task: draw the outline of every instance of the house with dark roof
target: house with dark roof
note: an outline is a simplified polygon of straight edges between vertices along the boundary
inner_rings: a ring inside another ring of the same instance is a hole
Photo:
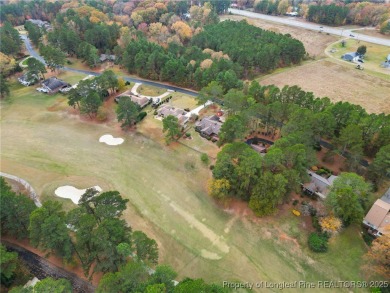
[[[132,94],[131,90],[127,90],[127,91],[119,95],[115,98],[115,102],[117,102],[118,103],[120,98],[123,96],[129,96],[132,101],[133,102],[140,106],[141,109],[145,108],[146,106],[152,102],[152,99],[145,96],[141,96]]]
[[[47,79],[42,82],[42,87],[47,90],[47,93],[50,94],[57,93],[60,89],[71,86],[70,84],[66,82],[55,77],[52,77]]]
[[[368,232],[374,236],[378,237],[384,234],[390,234],[390,187],[385,194],[379,199],[375,201],[375,202],[363,220],[363,224],[368,228]]]
[[[302,187],[303,191],[308,193],[317,195],[320,199],[325,199],[329,192],[330,188],[333,184],[334,180],[338,178],[338,176],[331,175],[330,177],[326,178],[319,175],[312,171],[308,170],[308,174],[310,177],[310,182],[302,184]]]
[[[204,117],[204,118],[197,122],[196,122],[195,126],[195,130],[199,132],[202,135],[209,137],[211,137],[217,140],[221,127],[223,123],[217,115],[213,115],[213,116]]]
[[[191,116],[187,114],[190,113],[182,109],[174,107],[173,106],[168,104],[163,104],[157,111],[157,116],[164,118],[170,115],[177,117],[179,122],[184,127],[189,120]]]

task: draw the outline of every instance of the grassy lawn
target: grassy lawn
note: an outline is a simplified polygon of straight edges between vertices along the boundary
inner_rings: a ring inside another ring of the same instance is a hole
[[[183,109],[188,108],[191,110],[196,108],[197,106],[198,108],[197,102],[198,101],[194,99],[194,97],[183,94],[181,93],[175,92],[171,94],[172,98],[169,102],[172,106]]]
[[[384,76],[382,75],[385,79],[390,80],[389,74],[390,72],[388,69],[381,68],[380,64],[384,62],[389,53],[389,48],[386,46],[378,45],[361,41],[358,41],[354,39],[347,39],[344,47],[342,47],[341,43],[338,43],[333,46],[337,51],[331,55],[335,58],[341,60],[341,56],[346,53],[352,52],[356,52],[359,46],[365,45],[367,48],[367,52],[364,59],[364,66],[365,70],[367,70],[384,74]]]
[[[74,206],[70,200],[56,198],[53,191],[64,184],[82,188],[98,185],[105,190],[117,190],[130,201],[124,217],[135,230],[143,230],[159,244],[160,262],[172,265],[179,274],[178,279],[185,276],[221,283],[225,280],[240,280],[244,282],[272,281],[321,280],[346,280],[359,279],[358,266],[360,256],[364,251],[357,231],[345,231],[327,254],[320,255],[307,252],[303,240],[306,234],[301,228],[300,220],[289,213],[260,219],[253,218],[244,211],[231,209],[223,210],[206,193],[207,181],[210,175],[209,169],[200,162],[200,153],[175,142],[169,147],[164,145],[160,122],[149,114],[138,127],[138,131],[123,132],[116,122],[95,123],[70,113],[63,95],[49,96],[36,92],[33,88],[12,84],[10,99],[1,102],[1,171],[19,176],[30,182],[43,200],[51,199],[63,202],[67,210]],[[98,142],[100,135],[110,134],[126,139],[120,146],[109,146]],[[195,132],[193,141],[187,141],[193,147],[216,149],[215,145],[201,140]],[[298,289],[289,292],[311,292]],[[344,259],[358,259],[342,262],[340,256]],[[346,265],[355,266],[347,271]]]
[[[166,92],[166,90],[162,88],[151,86],[143,84],[138,87],[137,92],[140,94],[153,97],[155,96],[159,96]]]

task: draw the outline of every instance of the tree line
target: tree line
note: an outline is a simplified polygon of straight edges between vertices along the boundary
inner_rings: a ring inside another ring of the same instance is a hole
[[[287,12],[297,11],[301,16],[312,22],[330,25],[337,25],[353,24],[365,26],[375,26],[379,25],[382,33],[387,34],[390,32],[388,16],[390,12],[390,8],[386,3],[356,2],[348,1],[333,3],[301,3],[295,6],[293,6],[288,0],[263,0],[259,1],[256,1],[253,6],[256,12],[272,15],[283,15]]]
[[[62,258],[65,263],[71,264],[79,261],[84,271],[85,276],[92,277],[94,272],[102,272],[106,273],[100,281],[97,292],[196,292],[204,290],[208,292],[228,292],[216,284],[207,285],[202,279],[193,280],[185,277],[176,287],[173,281],[178,274],[168,265],[157,265],[155,271],[151,272],[149,266],[155,266],[158,262],[158,248],[155,240],[148,238],[146,234],[140,231],[133,231],[121,217],[126,208],[127,199],[123,199],[118,191],[109,191],[100,193],[94,189],[88,189],[82,196],[76,208],[66,213],[59,202],[50,200],[44,202],[42,207],[37,208],[31,199],[23,195],[15,193],[5,181],[1,176],[0,181],[0,202],[2,207],[1,220],[1,235],[8,235],[21,239],[29,239],[31,244],[45,252],[52,253]],[[12,293],[31,292],[48,292],[67,293],[72,291],[69,281],[63,279],[55,280],[48,278],[37,284],[35,289],[18,287],[12,289]],[[1,245],[2,257],[1,264],[2,284],[4,279],[11,279],[15,273],[17,254],[7,252]]]
[[[35,0],[31,1],[20,1],[12,3],[5,4],[1,4],[0,15],[0,22],[8,21],[15,26],[24,24],[27,19],[39,19],[48,21],[52,20],[62,7],[63,3],[62,1],[56,1],[52,2],[44,1]]]

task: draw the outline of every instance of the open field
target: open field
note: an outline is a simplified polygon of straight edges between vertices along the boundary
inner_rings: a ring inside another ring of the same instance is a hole
[[[179,273],[178,279],[187,276],[220,283],[224,280],[239,280],[244,282],[277,281],[360,280],[364,276],[359,269],[359,259],[365,251],[359,234],[353,227],[346,230],[341,236],[334,239],[334,246],[341,250],[341,243],[348,243],[342,251],[344,262],[335,256],[341,253],[330,251],[329,256],[309,253],[306,247],[307,234],[302,228],[302,220],[292,215],[288,208],[276,216],[259,219],[253,218],[245,205],[238,206],[230,205],[224,210],[212,201],[206,193],[206,183],[211,172],[200,162],[199,153],[179,144],[168,147],[159,139],[152,140],[153,134],[161,136],[161,122],[148,116],[139,127],[139,132],[122,132],[115,121],[97,124],[70,113],[63,95],[48,96],[37,92],[33,89],[13,84],[11,98],[1,102],[1,171],[19,176],[31,183],[43,200],[51,198],[65,203],[69,210],[73,205],[70,200],[60,199],[54,196],[54,190],[61,185],[72,185],[78,188],[98,185],[105,190],[117,190],[130,201],[124,217],[133,228],[142,230],[159,243],[160,262],[172,265]],[[105,133],[124,138],[125,142],[119,146],[109,146],[98,142],[99,137]],[[288,292],[312,292],[299,288]]]
[[[338,37],[317,32],[288,26],[281,24],[266,21],[258,19],[254,19],[236,15],[224,15],[220,16],[221,20],[229,19],[239,21],[243,19],[247,20],[249,24],[268,30],[283,34],[290,34],[294,38],[298,39],[303,43],[306,50],[311,57],[317,58],[321,57],[325,57],[324,50],[328,45],[338,40]]]
[[[390,80],[384,80],[370,75],[363,71],[355,69],[353,65],[344,65],[330,59],[310,63],[283,71],[280,73],[273,74],[258,79],[261,85],[265,85],[274,84],[280,87],[287,85],[299,85],[303,90],[312,92],[318,97],[329,97],[333,102],[342,101],[347,101],[351,103],[360,105],[366,109],[368,113],[390,113]]]

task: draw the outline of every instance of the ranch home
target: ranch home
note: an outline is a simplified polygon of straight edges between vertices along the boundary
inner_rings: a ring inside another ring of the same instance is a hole
[[[163,104],[157,111],[157,115],[164,118],[170,115],[177,117],[179,122],[184,127],[189,120],[190,116],[188,113],[190,113],[182,109],[173,107],[173,106],[167,104]]]
[[[51,77],[42,82],[42,87],[46,89],[49,94],[57,93],[60,89],[71,86],[71,85],[62,80],[58,79],[55,77]]]
[[[129,96],[132,101],[133,102],[140,106],[141,109],[145,108],[147,105],[151,103],[152,99],[148,98],[144,96],[135,95],[131,93],[131,90],[129,90],[119,95],[115,98],[115,102],[119,102],[120,97],[125,96]]]
[[[374,236],[381,236],[384,234],[390,234],[390,187],[385,194],[379,199],[375,202],[363,220],[363,224],[368,228],[368,232]]]
[[[302,184],[302,188],[304,192],[306,192],[310,194],[314,194],[321,198],[321,199],[325,199],[327,195],[329,192],[330,187],[332,186],[334,181],[338,176],[331,175],[330,177],[326,178],[323,177],[309,170],[308,169],[308,174],[310,177],[310,181],[311,182]]]
[[[214,140],[218,140],[218,136],[222,125],[223,124],[220,119],[217,115],[212,115],[214,116],[209,116],[202,119],[195,124],[195,130],[204,135],[216,139]]]

